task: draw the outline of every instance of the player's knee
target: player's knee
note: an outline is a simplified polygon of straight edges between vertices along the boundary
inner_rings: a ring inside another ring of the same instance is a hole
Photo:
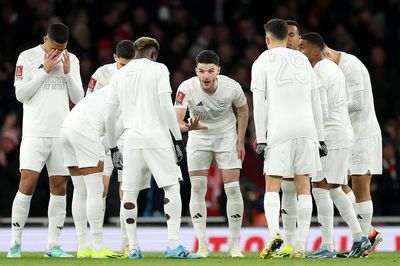
[[[207,189],[207,177],[203,176],[192,176],[191,179],[191,192],[193,196],[194,194],[199,197],[205,197],[205,196]]]
[[[242,197],[239,181],[234,181],[236,182],[232,182],[224,184],[224,189],[228,200],[229,199],[238,199]]]
[[[296,188],[294,180],[292,181],[286,180],[282,180],[281,187],[282,193],[290,195],[296,193]]]

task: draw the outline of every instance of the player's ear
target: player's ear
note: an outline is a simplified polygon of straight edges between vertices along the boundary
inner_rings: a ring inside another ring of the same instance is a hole
[[[217,71],[216,75],[219,75],[221,70],[221,67],[219,66],[217,67]]]
[[[118,60],[118,57],[114,52],[113,57],[115,62],[119,61]]]

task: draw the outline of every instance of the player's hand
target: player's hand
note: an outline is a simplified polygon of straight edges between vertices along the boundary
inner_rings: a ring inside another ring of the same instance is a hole
[[[175,140],[174,143],[174,147],[176,155],[176,162],[179,167],[185,159],[186,161],[186,151],[185,146],[183,140]]]
[[[117,146],[115,147],[110,149],[111,153],[111,157],[113,165],[116,169],[121,170],[123,169],[123,158],[122,154],[118,148]]]
[[[324,141],[320,141],[319,144],[320,144],[319,151],[319,155],[320,157],[324,157],[327,156],[328,152],[327,146],[326,145]]]
[[[265,159],[265,150],[267,146],[267,144],[265,143],[257,143],[256,148],[255,150],[258,157],[263,160]]]
[[[236,146],[237,150],[237,154],[238,158],[239,159],[243,162],[244,161],[245,153],[244,143],[240,143],[238,142]]]
[[[64,74],[68,74],[70,71],[70,56],[67,50],[68,49],[65,49],[62,57],[61,60],[63,64],[63,66]]]
[[[60,58],[61,54],[58,50],[54,49],[52,49],[49,54],[45,54],[43,65],[43,68],[46,73],[50,73],[54,66],[60,62],[61,60]]]
[[[202,116],[198,115],[194,117],[196,118],[189,118],[188,123],[185,123],[185,127],[187,128],[187,131],[193,130],[197,130],[208,129],[208,127],[201,125],[199,122]]]

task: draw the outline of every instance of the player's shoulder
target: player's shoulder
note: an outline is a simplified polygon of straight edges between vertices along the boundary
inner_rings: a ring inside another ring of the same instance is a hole
[[[29,48],[25,50],[20,53],[20,57],[25,56],[29,58],[29,57],[36,56],[40,53],[44,53],[41,47],[39,46],[41,45],[37,45],[37,46]]]
[[[358,70],[366,70],[366,68],[362,61],[354,55],[343,52],[341,52],[341,56],[340,58],[339,65],[343,70],[345,72],[352,72]]]
[[[94,72],[97,73],[114,72],[116,72],[113,70],[116,70],[116,63],[109,63],[111,64],[106,64],[102,66],[101,66]]]
[[[183,89],[187,92],[194,90],[196,84],[200,82],[198,82],[198,77],[196,76],[194,76],[190,78],[185,80],[180,84],[178,89],[182,90]]]
[[[78,61],[79,63],[79,60],[75,54],[71,52],[68,51],[70,58],[71,62],[74,61]]]

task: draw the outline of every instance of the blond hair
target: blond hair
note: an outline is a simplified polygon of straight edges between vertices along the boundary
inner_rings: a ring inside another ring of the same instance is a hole
[[[160,49],[160,46],[156,39],[149,37],[139,37],[133,44],[133,48],[134,46],[135,51],[141,51],[152,47],[158,50]]]

